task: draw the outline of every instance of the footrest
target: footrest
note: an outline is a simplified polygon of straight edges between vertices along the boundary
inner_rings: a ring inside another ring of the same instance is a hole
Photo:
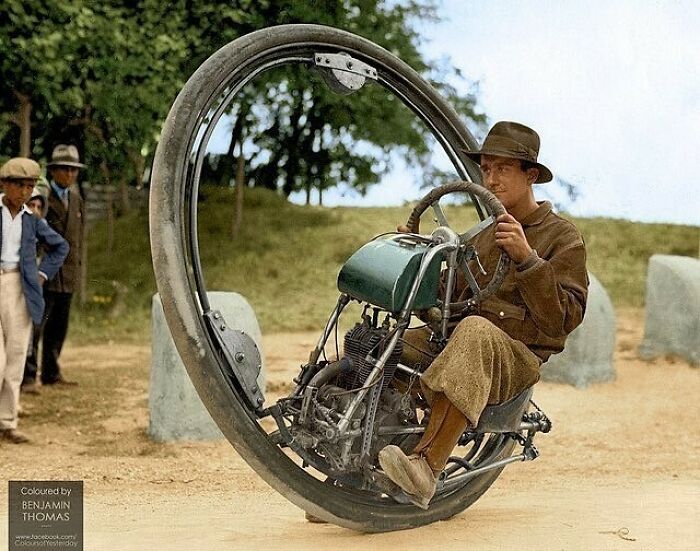
[[[515,432],[519,430],[522,417],[533,394],[533,387],[531,386],[515,397],[501,404],[490,405],[485,407],[475,431],[484,433],[489,432],[494,433]]]

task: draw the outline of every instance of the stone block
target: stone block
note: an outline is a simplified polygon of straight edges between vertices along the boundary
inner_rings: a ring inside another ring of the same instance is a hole
[[[646,315],[644,339],[639,349],[640,356],[646,360],[666,354],[675,354],[687,360],[694,366],[700,365],[700,260],[689,257],[665,255],[653,255],[649,260],[647,273],[645,311]]]
[[[152,301],[152,353],[149,395],[149,436],[156,441],[220,439],[224,437],[201,401],[177,352],[165,319],[159,295],[155,294]],[[247,301],[240,294],[229,292],[209,292],[208,297],[212,308],[221,312],[226,323],[230,328],[244,331],[254,339],[262,355],[262,340],[261,333],[254,311]],[[259,388],[265,388],[265,359],[258,380]]]
[[[541,380],[569,384],[579,388],[584,388],[590,384],[613,380],[615,376],[613,357],[615,342],[615,314],[610,298],[599,280],[589,272],[590,281],[586,311],[582,323],[568,336],[564,351],[551,357],[541,368]]]

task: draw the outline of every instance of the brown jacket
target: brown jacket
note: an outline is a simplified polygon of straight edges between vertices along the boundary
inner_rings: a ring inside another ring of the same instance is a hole
[[[70,248],[68,255],[57,275],[47,283],[47,289],[54,292],[72,293],[78,291],[80,284],[82,256],[81,251],[83,242],[84,224],[84,211],[83,201],[77,186],[73,186],[69,189],[68,209],[64,205],[51,186],[49,195],[46,220],[51,227],[68,241]]]
[[[478,313],[492,322],[513,338],[519,340],[545,362],[551,354],[562,352],[567,335],[581,323],[584,315],[587,296],[588,282],[585,247],[582,236],[573,224],[554,213],[550,202],[541,202],[536,210],[525,218],[522,224],[528,243],[537,253],[518,266],[512,265],[500,289],[483,303]],[[494,240],[495,226],[477,236],[473,242],[488,276],[481,275],[475,260],[470,261],[470,267],[482,289],[492,274],[501,252]],[[464,277],[460,274],[457,281],[456,293],[460,300],[465,300],[471,293]]]

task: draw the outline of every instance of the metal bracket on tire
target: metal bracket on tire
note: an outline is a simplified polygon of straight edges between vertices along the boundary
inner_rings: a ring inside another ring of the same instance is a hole
[[[349,54],[343,53],[332,54],[330,53],[315,53],[314,56],[315,65],[320,69],[325,81],[336,92],[343,95],[349,94],[361,88],[365,83],[367,78],[373,80],[377,80],[377,71],[371,66],[350,56]]]
[[[222,314],[218,311],[211,310],[203,315],[208,322],[214,335],[221,346],[221,351],[226,361],[227,369],[224,374],[229,378],[233,378],[242,391],[243,395],[250,406],[255,409],[261,408],[264,402],[264,396],[256,381],[262,367],[260,352],[254,340],[243,331],[230,329],[226,324]]]

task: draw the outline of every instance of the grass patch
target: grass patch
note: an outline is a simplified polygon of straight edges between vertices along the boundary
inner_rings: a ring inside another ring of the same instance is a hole
[[[239,238],[234,241],[229,237],[233,199],[232,190],[204,187],[200,213],[200,248],[207,286],[210,290],[237,291],[247,298],[255,310],[263,331],[320,330],[337,298],[336,276],[344,261],[359,247],[377,234],[392,230],[407,219],[411,206],[383,208],[323,208],[292,205],[275,193],[260,189],[247,189],[243,226]],[[74,307],[71,337],[81,343],[105,340],[147,342],[150,337],[150,302],[155,289],[148,237],[148,219],[146,211],[135,211],[115,221],[115,250],[109,255],[105,249],[106,227],[104,222],[96,224],[89,234],[88,298],[84,307]],[[572,218],[583,234],[587,244],[589,269],[602,281],[616,306],[643,306],[646,267],[649,257],[656,253],[696,256],[700,228],[666,224],[645,224],[605,218]],[[474,209],[469,206],[448,206],[448,219],[462,221],[461,231],[476,221]],[[117,300],[123,300],[123,314],[110,318]],[[127,289],[120,299],[117,288]],[[423,230],[431,231],[428,219]]]
[[[643,307],[645,297],[646,271],[649,258],[654,254],[664,254],[697,257],[700,238],[700,228],[696,227],[667,224],[646,224],[614,219],[598,218],[572,218],[583,235],[586,243],[588,268],[601,282],[606,288],[615,306]]]

